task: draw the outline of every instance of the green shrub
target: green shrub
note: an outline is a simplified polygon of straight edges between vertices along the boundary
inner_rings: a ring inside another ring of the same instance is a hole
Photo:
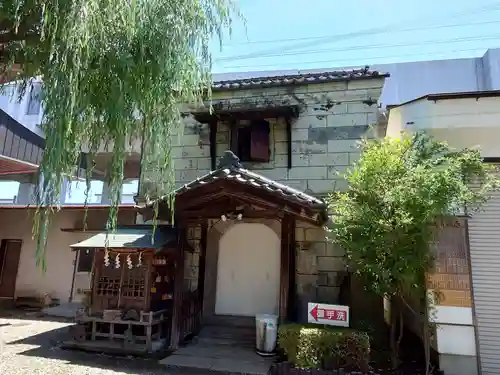
[[[367,371],[369,366],[370,348],[370,341],[367,333],[349,329],[344,329],[331,327],[291,324],[286,324],[279,327],[278,336],[278,346],[284,353],[289,361],[297,368],[310,368],[330,370],[342,367],[349,368],[355,368],[363,371]]]

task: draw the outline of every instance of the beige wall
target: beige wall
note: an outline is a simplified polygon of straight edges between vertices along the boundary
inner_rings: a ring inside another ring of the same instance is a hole
[[[69,300],[72,281],[75,253],[70,249],[70,245],[92,236],[93,232],[81,233],[63,232],[60,228],[78,227],[83,220],[84,213],[83,209],[68,209],[60,211],[53,216],[49,232],[46,254],[47,268],[46,274],[42,272],[41,268],[36,266],[36,260],[35,255],[36,245],[32,237],[33,215],[34,209],[0,209],[0,239],[19,239],[23,240],[16,284],[16,297],[26,296],[33,297],[43,296],[47,292],[52,298],[58,298],[63,303]],[[95,211],[89,211],[88,224],[104,221],[107,216],[108,210],[99,210]],[[126,215],[129,220],[134,215],[131,210]]]
[[[33,223],[33,210],[3,209],[0,213],[0,238],[21,239],[23,242],[16,284],[16,297],[25,296],[43,296],[46,292],[65,303],[69,299],[75,254],[70,250],[69,246],[89,236],[88,234],[69,233],[60,231],[60,227],[69,227],[77,212],[73,211],[60,212],[55,216],[50,228],[47,247],[47,270],[44,275],[40,267],[36,267],[36,260],[35,256],[36,246],[35,242],[32,238],[31,230]]]
[[[500,120],[500,97],[492,97],[490,98],[479,98],[453,99],[430,101],[424,99],[397,107],[390,110],[387,131],[387,136],[396,137],[403,131],[410,133],[418,131],[425,131],[439,140],[448,142],[454,148],[475,148],[480,150],[482,157],[500,157],[497,141],[500,132],[499,128]]]

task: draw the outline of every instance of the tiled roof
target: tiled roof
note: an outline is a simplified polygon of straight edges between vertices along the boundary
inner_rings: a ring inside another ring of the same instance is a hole
[[[266,190],[276,195],[288,200],[309,205],[313,208],[322,209],[326,209],[326,205],[324,201],[315,197],[285,185],[269,179],[263,176],[243,168],[240,163],[238,157],[230,151],[226,151],[219,161],[219,164],[217,169],[206,174],[187,184],[182,186],[175,191],[177,195],[206,184],[212,183],[222,179],[232,180],[242,184],[248,185],[257,188]]]
[[[388,74],[375,71],[367,67],[360,69],[333,71],[318,73],[295,74],[276,76],[267,76],[261,77],[230,80],[215,81],[212,85],[212,90],[233,90],[250,88],[293,85],[301,85],[305,84],[364,79],[387,77]]]

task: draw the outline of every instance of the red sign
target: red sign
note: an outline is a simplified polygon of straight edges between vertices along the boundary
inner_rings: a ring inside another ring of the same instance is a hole
[[[308,321],[311,323],[324,324],[331,325],[349,327],[349,307],[341,305],[329,305],[325,304],[309,303],[308,306]]]

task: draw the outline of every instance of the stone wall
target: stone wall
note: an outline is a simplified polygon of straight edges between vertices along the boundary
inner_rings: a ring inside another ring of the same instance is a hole
[[[298,318],[302,321],[307,320],[307,302],[329,303],[334,304],[338,302],[339,286],[342,281],[341,272],[345,270],[343,258],[343,252],[339,247],[327,240],[327,233],[323,228],[319,228],[308,223],[298,221],[296,225],[296,279],[297,311]]]
[[[292,122],[292,169],[287,169],[287,149],[286,126],[283,119],[269,119],[271,131],[270,135],[271,157],[269,163],[252,163],[246,167],[267,177],[303,191],[319,195],[323,195],[333,190],[342,190],[347,185],[341,176],[348,166],[359,158],[357,143],[364,135],[370,137],[373,133],[368,127],[376,123],[378,114],[377,105],[369,103],[378,101],[383,84],[383,78],[343,82],[325,83],[279,88],[257,89],[214,93],[213,103],[220,108],[245,108],[262,105],[297,105],[301,108],[300,117]],[[178,146],[174,147],[173,154],[175,166],[175,176],[178,184],[184,184],[210,171],[209,129],[207,124],[200,124],[189,116],[185,120],[183,135],[178,137]],[[228,124],[221,121],[218,125],[217,142],[217,156],[221,156],[223,152],[229,148],[230,136]]]
[[[379,98],[384,79],[373,79],[261,89],[256,89],[214,93],[213,104],[223,109],[281,105],[299,105],[301,115],[292,122],[292,168],[288,169],[286,124],[283,119],[267,119],[270,123],[270,141],[271,155],[269,163],[251,163],[245,167],[276,181],[317,196],[323,196],[334,190],[344,190],[347,184],[341,174],[359,158],[360,153],[357,144],[362,137],[371,137],[375,134],[369,127],[377,122],[378,111],[376,103]],[[296,235],[297,257],[296,261],[297,311],[299,320],[307,320],[307,302],[338,303],[339,284],[342,280],[340,272],[345,270],[340,248],[326,241],[326,231],[303,222],[297,222]],[[183,133],[178,139],[178,145],[173,150],[176,184],[181,185],[209,172],[211,166],[208,125],[199,123],[189,116],[185,121]],[[230,131],[227,123],[219,122],[217,134],[217,157],[221,156],[230,146]],[[196,264],[199,253],[187,255],[186,267],[192,287],[196,282],[198,272]],[[190,242],[199,244],[199,237],[191,236]],[[199,233],[199,228],[192,232]]]

